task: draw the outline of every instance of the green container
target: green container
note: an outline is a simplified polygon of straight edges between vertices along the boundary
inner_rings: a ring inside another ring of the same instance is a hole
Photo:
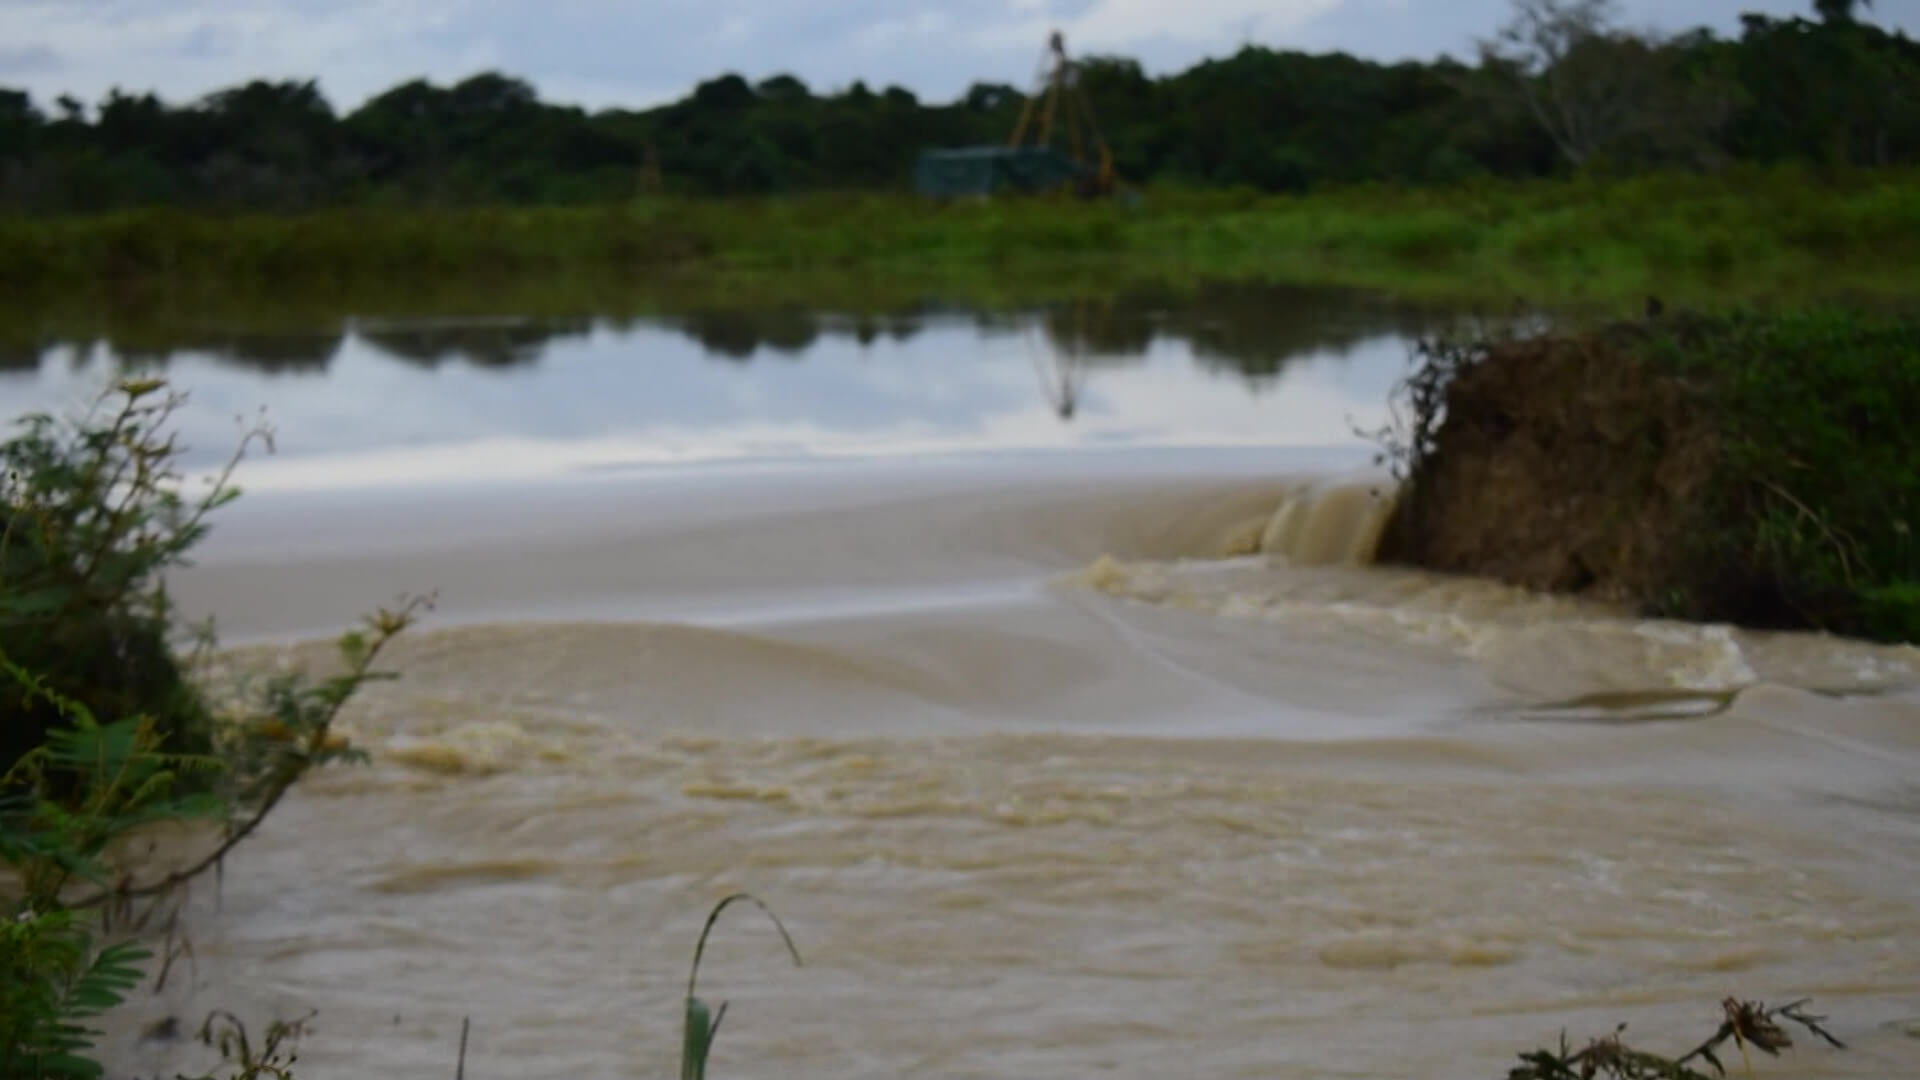
[[[1058,192],[1094,176],[1090,166],[1077,163],[1056,149],[1037,147],[980,146],[922,152],[916,168],[916,187],[921,195],[936,198],[985,197],[1005,193]]]

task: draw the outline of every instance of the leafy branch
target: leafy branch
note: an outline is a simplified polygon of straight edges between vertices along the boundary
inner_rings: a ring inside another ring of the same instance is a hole
[[[313,767],[355,753],[332,732],[332,725],[355,692],[367,681],[396,678],[394,673],[373,670],[373,663],[388,644],[433,606],[432,595],[407,598],[397,609],[382,608],[366,619],[369,633],[349,632],[338,645],[347,665],[346,671],[309,688],[294,677],[277,678],[269,687],[270,723],[262,733],[279,746],[261,775],[252,779],[240,796],[240,805],[254,804],[250,815],[231,827],[221,844],[198,861],[149,883],[135,884],[130,880],[73,902],[70,906],[81,909],[160,894],[190,881],[222,861],[240,843],[253,834],[292,786]]]

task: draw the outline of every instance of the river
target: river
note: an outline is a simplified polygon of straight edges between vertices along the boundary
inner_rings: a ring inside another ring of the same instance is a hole
[[[168,1074],[206,1060],[198,1046],[142,1037],[153,1020],[228,1007],[252,1024],[318,1011],[296,1069],[301,1078],[450,1075],[465,1017],[470,1075],[525,1078],[670,1075],[692,944],[713,901],[745,888],[780,912],[806,961],[796,969],[757,912],[730,910],[706,953],[702,996],[732,1002],[712,1066],[721,1077],[1496,1077],[1525,1049],[1604,1034],[1624,1020],[1635,1044],[1678,1052],[1713,1031],[1722,997],[1812,998],[1848,1051],[1800,1038],[1789,1060],[1755,1062],[1761,1077],[1920,1077],[1920,649],[1671,623],[1481,583],[1367,565],[1391,486],[1354,430],[1377,428],[1413,337],[1459,320],[1366,299],[1244,290],[1198,300],[992,315],[931,309],[880,319],[798,313],[670,315],[636,320],[346,320],[317,332],[201,331],[156,343],[56,342],[13,361],[0,386],[9,413],[74,402],[120,362],[162,367],[193,397],[178,418],[195,468],[214,465],[259,405],[278,427],[277,453],[241,466],[244,489],[175,584],[188,613],[216,615],[235,667],[297,663],[360,613],[405,591],[439,590],[438,609],[390,655],[402,679],[371,688],[344,721],[373,762],[306,781],[188,908],[191,958],[112,1020],[107,1053],[126,1074]]]

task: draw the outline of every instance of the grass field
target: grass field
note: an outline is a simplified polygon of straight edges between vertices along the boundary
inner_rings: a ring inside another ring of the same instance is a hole
[[[930,296],[977,304],[1096,293],[1133,285],[1225,280],[1352,285],[1432,300],[1610,306],[1640,303],[1649,293],[1674,302],[1849,300],[1872,302],[1910,297],[1912,268],[1920,263],[1920,172],[1890,171],[1817,174],[1800,170],[1746,170],[1716,176],[1664,175],[1625,180],[1492,183],[1439,190],[1349,189],[1293,198],[1234,192],[1149,191],[1133,204],[1034,200],[940,205],[904,196],[827,195],[751,200],[653,201],[592,208],[343,209],[291,216],[202,214],[160,209],[98,217],[0,219],[0,286],[39,307],[118,297],[170,298],[217,305],[400,303],[432,308],[517,295],[546,308],[597,297],[644,297],[733,306],[793,303],[884,307]]]

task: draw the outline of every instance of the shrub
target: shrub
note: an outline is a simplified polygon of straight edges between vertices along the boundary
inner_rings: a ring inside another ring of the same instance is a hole
[[[1920,402],[1920,320],[1828,309],[1760,316],[1745,314],[1703,323],[1660,339],[1655,355],[1662,367],[1701,381],[1708,387],[1721,458],[1710,491],[1709,524],[1691,538],[1690,559],[1671,593],[1678,606],[1671,614],[1725,618],[1761,626],[1808,627],[1889,640],[1920,640],[1920,547],[1912,532],[1920,523],[1920,428],[1913,424],[1914,403]]]
[[[168,639],[173,616],[160,570],[182,558],[206,531],[206,515],[238,494],[226,481],[248,443],[267,434],[250,435],[202,497],[193,500],[179,490],[183,480],[173,466],[178,447],[162,430],[182,400],[156,380],[120,382],[117,406],[66,424],[43,412],[20,419],[21,433],[0,446],[0,647],[15,664],[97,716],[150,716],[161,748],[195,753],[209,749],[210,724],[205,705],[187,682]],[[11,767],[47,737],[59,714],[45,694],[0,696],[0,771]]]
[[[254,830],[308,769],[363,757],[331,730],[338,713],[367,680],[391,676],[372,667],[385,645],[413,622],[430,597],[382,610],[340,640],[340,673],[315,681],[302,672],[279,675],[216,714],[190,679],[190,664],[174,651],[179,631],[162,576],[205,534],[207,514],[238,495],[228,480],[250,443],[271,437],[263,428],[249,434],[199,499],[183,495],[176,440],[163,429],[183,399],[157,380],[127,380],[116,385],[117,406],[65,425],[42,413],[23,419],[24,433],[0,448],[6,467],[0,526],[0,784],[0,859],[19,884],[0,915],[0,1076],[59,1078],[98,1076],[85,1021],[115,1006],[139,981],[148,950],[107,936],[114,921],[134,920],[135,904],[166,895],[218,863]],[[218,822],[221,838],[198,861],[158,879],[143,881],[109,859],[116,841],[158,822]],[[210,627],[197,635],[201,647],[213,646]]]
[[[1920,641],[1920,431],[1910,420],[1920,393],[1920,318],[1826,307],[1787,312],[1683,316],[1515,340],[1428,344],[1398,396],[1397,424],[1375,434],[1407,488],[1383,541],[1382,557],[1445,571],[1483,574],[1532,588],[1592,590],[1660,615],[1773,629],[1812,629],[1889,641]]]

